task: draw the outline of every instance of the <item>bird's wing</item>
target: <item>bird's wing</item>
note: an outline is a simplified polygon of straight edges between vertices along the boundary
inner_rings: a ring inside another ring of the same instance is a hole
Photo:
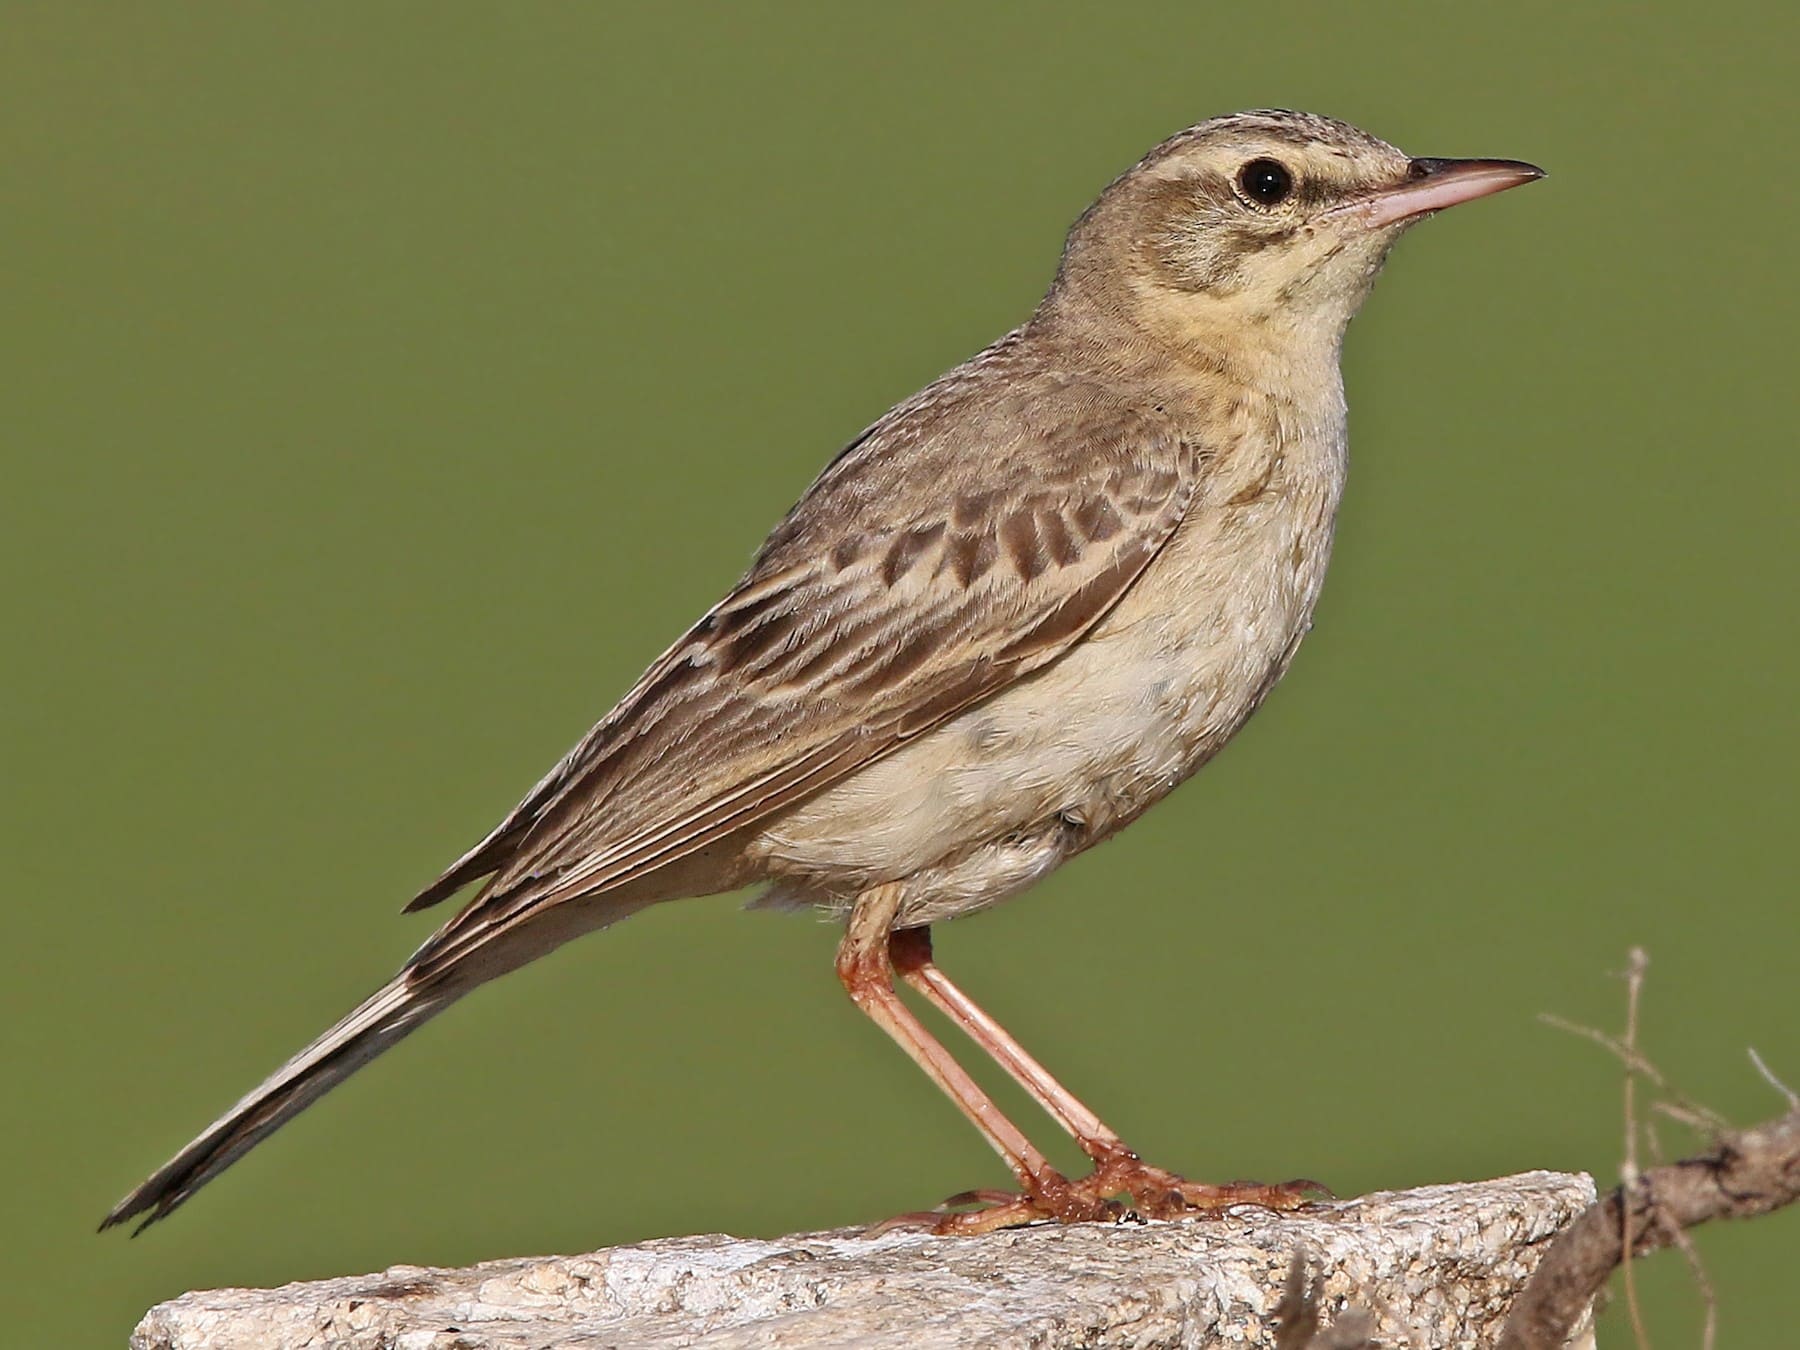
[[[484,889],[416,954],[414,967],[421,977],[552,905],[626,883],[810,795],[1052,660],[1080,639],[1121,597],[1172,535],[1196,495],[1203,456],[1158,408],[1128,402],[1070,376],[1013,376],[968,390],[937,386],[893,412],[834,462],[775,532],[742,582],[652,666],[638,684],[493,833],[409,907],[433,903],[473,877],[492,874]]]

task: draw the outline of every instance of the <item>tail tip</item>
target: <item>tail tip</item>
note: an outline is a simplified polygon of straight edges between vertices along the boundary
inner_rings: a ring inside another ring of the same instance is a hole
[[[128,1235],[134,1239],[143,1233],[145,1229],[168,1215],[187,1198],[187,1194],[179,1190],[153,1189],[149,1182],[123,1197],[103,1218],[96,1229],[96,1233],[103,1233],[128,1223],[139,1216],[143,1216]]]

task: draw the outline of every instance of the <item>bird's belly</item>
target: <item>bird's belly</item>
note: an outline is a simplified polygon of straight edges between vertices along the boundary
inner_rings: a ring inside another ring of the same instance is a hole
[[[1308,623],[1329,542],[1329,513],[1311,530],[1280,509],[1267,515],[1239,510],[1201,513],[1188,521],[1154,565],[1090,636],[1049,666],[770,821],[749,848],[759,871],[778,880],[767,904],[844,907],[866,886],[892,880],[906,883],[902,922],[924,924],[972,911],[1016,893],[1076,852],[1118,829],[1173,789],[1230,738],[1285,669]]]

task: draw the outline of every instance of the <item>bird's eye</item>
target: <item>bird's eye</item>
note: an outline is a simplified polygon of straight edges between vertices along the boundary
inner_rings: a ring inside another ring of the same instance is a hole
[[[1246,197],[1262,206],[1273,207],[1287,198],[1293,190],[1293,179],[1289,170],[1280,162],[1269,158],[1259,158],[1246,163],[1238,174],[1238,185]]]

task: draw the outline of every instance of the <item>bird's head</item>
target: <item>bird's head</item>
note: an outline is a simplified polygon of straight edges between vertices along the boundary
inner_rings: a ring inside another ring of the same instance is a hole
[[[1096,301],[1150,333],[1184,342],[1223,337],[1240,344],[1260,330],[1274,342],[1337,338],[1370,289],[1390,247],[1408,226],[1438,210],[1542,177],[1542,169],[1514,160],[1415,159],[1349,124],[1301,112],[1263,111],[1214,118],[1167,139],[1109,187],[1071,231],[1056,291]]]

